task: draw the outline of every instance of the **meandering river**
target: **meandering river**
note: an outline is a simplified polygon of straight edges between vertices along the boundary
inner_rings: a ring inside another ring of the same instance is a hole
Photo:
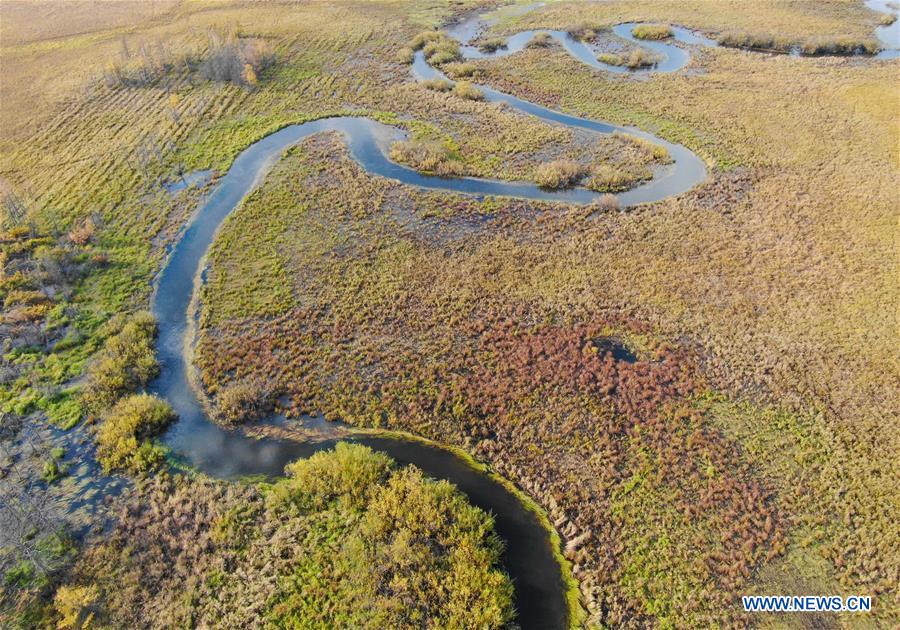
[[[180,418],[163,438],[176,457],[212,476],[226,478],[248,475],[281,475],[287,462],[333,446],[335,437],[312,441],[272,438],[257,439],[216,425],[207,416],[191,383],[192,303],[207,251],[223,221],[258,184],[285,149],[309,136],[326,131],[342,132],[353,158],[371,175],[395,179],[413,186],[459,193],[587,203],[598,199],[598,193],[581,188],[550,192],[531,183],[467,178],[444,178],[422,174],[387,159],[389,143],[404,137],[403,131],[361,116],[323,119],[286,127],[245,148],[205,200],[174,246],[158,280],[152,304],[160,329],[158,353],[162,372],[149,389],[169,401]],[[472,503],[495,514],[497,533],[507,542],[502,564],[514,581],[517,622],[524,628],[557,628],[569,625],[562,568],[557,564],[548,532],[537,517],[504,484],[474,468],[448,450],[420,442],[385,436],[351,435],[345,438],[386,453],[402,464],[415,464],[431,477],[449,480],[468,496]],[[564,114],[481,85],[487,101],[502,102],[519,111],[551,123],[603,134],[625,131],[667,148],[674,163],[657,170],[652,180],[616,196],[622,206],[661,200],[687,191],[707,178],[706,164],[688,149],[641,130]],[[674,72],[689,62],[688,51],[668,43],[639,42],[663,58],[651,72]],[[621,68],[600,63],[591,48],[560,31],[539,31],[549,33],[571,54],[590,66],[606,71],[623,72]],[[486,56],[469,43],[485,21],[480,15],[450,28],[447,33],[460,41],[466,59]],[[444,76],[417,52],[411,71],[418,80]],[[509,38],[507,47],[490,56],[502,56],[520,51],[537,31],[525,31]],[[675,30],[675,39],[687,45],[716,45],[710,40],[681,28]],[[327,433],[328,422],[308,418],[307,429]],[[616,34],[631,40],[631,23],[615,27]],[[264,423],[285,423],[284,418],[268,418]]]

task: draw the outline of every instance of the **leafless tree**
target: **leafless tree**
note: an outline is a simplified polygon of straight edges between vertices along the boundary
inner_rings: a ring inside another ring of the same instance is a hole
[[[37,571],[45,574],[52,570],[52,560],[41,546],[47,536],[59,531],[60,521],[54,517],[48,494],[41,477],[22,460],[37,460],[46,448],[37,442],[30,431],[21,428],[21,421],[9,413],[0,415],[0,546],[5,552],[0,558],[0,568],[5,572],[12,564],[27,560]]]

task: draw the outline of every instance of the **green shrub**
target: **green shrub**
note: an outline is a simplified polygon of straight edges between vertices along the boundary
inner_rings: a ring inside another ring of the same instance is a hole
[[[601,53],[596,57],[599,61],[608,65],[619,66],[625,65],[625,61],[623,57],[617,54],[606,52],[608,53]]]
[[[584,174],[585,170],[582,165],[574,161],[566,159],[560,159],[540,165],[536,170],[535,175],[535,182],[543,188],[554,189],[569,187],[575,184]]]
[[[429,42],[422,49],[427,60],[434,65],[439,65],[460,60],[459,44],[454,40],[444,37],[443,38]]]
[[[67,466],[59,464],[58,459],[52,458],[45,461],[43,468],[41,477],[46,483],[51,484],[63,477],[67,474]]]
[[[723,46],[750,49],[787,52],[796,44],[787,38],[766,34],[751,33],[730,31],[722,34],[717,38],[718,43]]]
[[[153,345],[156,334],[156,324],[152,314],[145,312],[138,312],[121,329],[118,333],[108,338],[88,370],[87,381],[82,393],[81,401],[84,408],[93,417],[99,416],[108,409],[122,396],[145,384],[159,372]]]
[[[645,40],[660,40],[672,37],[673,32],[669,25],[638,25],[633,28],[631,32],[634,37]]]
[[[468,81],[459,81],[454,85],[453,94],[461,98],[469,100],[482,100],[484,97],[483,93],[476,87]]]
[[[150,394],[135,394],[121,400],[105,415],[97,436],[97,456],[106,471],[119,469],[135,473],[147,471],[157,467],[163,458],[163,450],[148,440],[174,420],[175,414],[166,402]]]
[[[339,442],[333,452],[320,452],[305,460],[299,460],[288,465],[285,470],[290,479],[275,487],[275,496],[282,502],[289,502],[305,510],[321,510],[327,507],[334,501],[340,499],[348,508],[361,509],[367,504],[374,489],[384,482],[393,467],[393,461],[385,454],[374,452],[363,446]]]
[[[460,53],[447,50],[440,50],[427,59],[431,64],[439,66],[440,65],[456,61],[460,58]]]
[[[718,44],[725,46],[785,53],[798,50],[805,55],[841,55],[874,54],[880,50],[880,46],[877,40],[869,38],[862,39],[844,36],[826,36],[814,37],[798,42],[779,36],[768,34],[737,32],[726,32],[718,37]]]
[[[869,55],[876,54],[880,49],[879,43],[873,39],[859,39],[848,37],[816,37],[807,40],[800,45],[800,52],[805,55],[848,55],[865,54]]]

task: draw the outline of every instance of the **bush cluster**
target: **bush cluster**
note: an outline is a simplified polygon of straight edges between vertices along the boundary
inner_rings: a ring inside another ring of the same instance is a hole
[[[668,163],[672,161],[671,157],[667,149],[663,146],[641,137],[627,133],[617,132],[613,136],[631,144],[644,152],[650,156],[652,160],[664,163]]]
[[[508,47],[505,39],[497,37],[498,38],[491,38],[483,40],[478,43],[478,49],[483,52],[488,53],[493,53],[500,49]]]
[[[414,51],[418,50],[422,50],[429,63],[433,65],[440,65],[458,61],[462,58],[459,49],[459,43],[441,32],[437,31],[425,31],[416,36],[412,41],[408,48]]]
[[[573,186],[577,181],[583,177],[586,171],[585,167],[577,162],[566,159],[559,159],[540,165],[535,172],[535,180],[538,185],[544,188],[553,189],[558,189]]]
[[[421,82],[422,86],[430,90],[440,92],[447,92],[453,89],[454,85],[451,81],[441,78],[432,78]]]
[[[157,467],[164,458],[164,451],[149,439],[156,435],[176,417],[170,406],[160,398],[147,394],[134,394],[120,400],[105,414],[97,436],[97,456],[106,471],[121,470],[133,473],[146,472]]]
[[[92,611],[99,623],[112,627],[255,627],[506,628],[513,618],[511,581],[498,567],[502,546],[493,529],[492,516],[472,506],[451,484],[429,480],[413,467],[397,469],[391,459],[362,446],[339,443],[334,449],[288,465],[288,476],[267,488],[160,476],[139,487],[124,507],[121,520],[110,534],[93,541],[57,593],[58,615],[64,620]]]
[[[477,70],[477,66],[471,62],[454,62],[443,65],[443,69],[447,75],[453,78],[458,78],[471,77]]]
[[[218,421],[227,424],[233,424],[256,419],[272,409],[274,401],[274,395],[262,379],[249,377],[225,386],[218,391],[215,401],[215,414]]]
[[[601,192],[619,192],[631,188],[637,183],[642,180],[649,179],[651,175],[648,171],[643,174],[639,174],[618,169],[608,164],[598,164],[591,169],[591,173],[586,183],[587,187],[593,190]]]
[[[453,94],[458,97],[468,100],[481,100],[485,97],[482,92],[470,82],[461,80],[456,82],[453,88]]]
[[[81,400],[84,408],[91,417],[99,416],[113,405],[118,399],[144,385],[159,372],[155,355],[154,344],[157,329],[154,317],[148,312],[138,312],[122,325],[120,330],[108,338],[88,369],[86,383],[82,392]]]
[[[801,41],[773,34],[730,31],[722,34],[717,38],[718,43],[723,46],[782,53],[799,52],[805,55],[855,55],[864,54],[869,55],[876,54],[881,48],[877,40],[870,38],[861,38],[842,36],[814,36]]]

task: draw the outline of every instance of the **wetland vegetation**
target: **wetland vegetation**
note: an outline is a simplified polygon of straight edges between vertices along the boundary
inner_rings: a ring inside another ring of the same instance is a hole
[[[609,627],[892,626],[898,617],[900,454],[896,250],[900,131],[897,60],[870,58],[885,43],[872,38],[887,19],[861,2],[663,1],[556,2],[528,9],[480,0],[286,3],[118,2],[0,3],[0,130],[2,357],[0,364],[0,625],[12,627],[498,627],[539,625],[519,591],[524,569],[507,556],[520,523],[503,523],[510,510],[438,478],[450,468],[435,464],[432,474],[376,449],[398,435],[414,435],[449,448],[476,478],[499,480],[536,524],[554,568],[546,581],[564,609],[554,624]],[[153,285],[199,226],[196,212],[228,187],[227,172],[245,149],[294,124],[350,115],[374,120],[402,136],[376,139],[393,164],[443,178],[427,189],[368,171],[349,130],[325,126],[278,153],[226,211],[195,283],[193,266],[182,279],[196,323],[173,330]],[[214,479],[215,464],[177,452],[190,423],[170,381],[174,357],[186,357],[207,423],[213,457],[232,456],[218,441],[246,439],[258,456],[307,436],[309,415],[341,421],[344,440],[302,443],[303,456],[267,477]],[[747,615],[740,607],[741,594],[871,594],[874,610],[865,615]],[[615,197],[673,171],[684,149],[702,158],[706,176],[689,189],[635,207]],[[550,191],[539,199],[476,195],[448,187],[462,177]],[[531,104],[634,131],[602,132],[528,114]],[[488,18],[462,43],[449,27],[486,12]],[[409,71],[418,56],[447,76],[418,81]],[[573,55],[566,32],[587,48],[590,60]],[[519,107],[495,100],[495,89],[519,99]],[[589,203],[573,203],[563,195],[584,189]],[[365,447],[355,429],[383,436]],[[822,56],[763,55],[747,48]],[[593,62],[635,68],[614,73]]]

